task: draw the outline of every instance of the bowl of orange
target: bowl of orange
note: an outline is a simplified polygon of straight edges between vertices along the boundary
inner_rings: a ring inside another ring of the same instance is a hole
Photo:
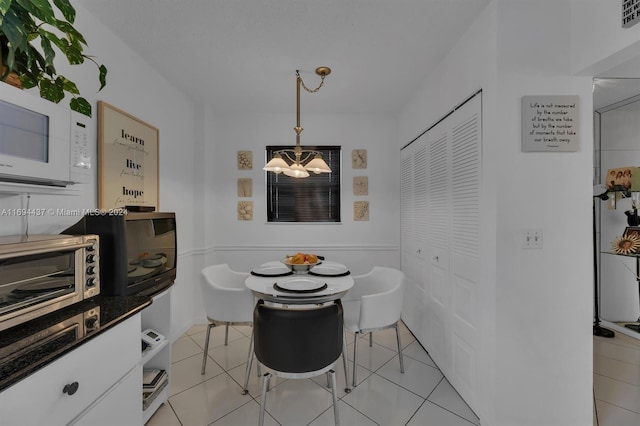
[[[286,265],[295,273],[303,274],[309,272],[309,270],[319,262],[318,257],[314,254],[300,253],[300,252],[291,256],[287,256],[283,262]]]

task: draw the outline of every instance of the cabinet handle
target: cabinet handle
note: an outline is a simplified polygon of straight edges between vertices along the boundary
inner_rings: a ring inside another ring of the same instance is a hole
[[[70,396],[75,394],[77,391],[79,387],[79,384],[76,380],[75,382],[68,384],[65,385],[63,389],[63,393],[70,395]]]

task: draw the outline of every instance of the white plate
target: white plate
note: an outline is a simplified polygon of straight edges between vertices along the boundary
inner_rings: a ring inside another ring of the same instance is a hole
[[[316,274],[331,276],[332,275],[340,275],[349,272],[345,265],[337,263],[322,262],[324,263],[314,266],[310,271]]]
[[[281,265],[276,265],[262,266],[254,270],[254,272],[261,275],[270,276],[279,276],[285,274],[290,274],[291,270],[283,264],[279,264]]]
[[[310,278],[294,278],[296,279],[287,280],[277,283],[278,286],[286,290],[295,291],[310,291],[314,290],[319,289],[325,285],[324,281],[322,281]]]

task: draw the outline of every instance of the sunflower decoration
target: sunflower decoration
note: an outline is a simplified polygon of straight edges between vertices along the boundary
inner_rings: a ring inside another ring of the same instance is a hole
[[[612,243],[612,247],[614,251],[618,254],[628,254],[637,253],[640,248],[640,236],[633,234],[632,235],[622,236],[618,238]]]

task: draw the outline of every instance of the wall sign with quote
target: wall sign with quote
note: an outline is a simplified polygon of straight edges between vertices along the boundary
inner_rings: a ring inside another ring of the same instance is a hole
[[[622,0],[621,6],[622,16],[622,28],[629,28],[640,22],[640,0]]]
[[[139,206],[159,208],[159,130],[129,114],[103,101],[98,101],[98,112],[99,130],[98,134],[99,174],[98,184],[99,188],[99,209],[121,208],[127,206]]]
[[[574,95],[557,95],[555,96],[523,96],[521,103],[522,133],[522,152],[573,152],[578,150],[579,132],[579,97]]]

